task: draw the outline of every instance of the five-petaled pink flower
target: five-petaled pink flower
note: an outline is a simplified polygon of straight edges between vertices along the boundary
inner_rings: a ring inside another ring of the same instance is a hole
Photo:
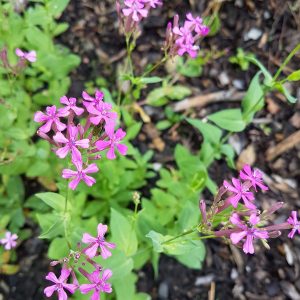
[[[72,97],[68,99],[66,96],[64,96],[60,98],[60,102],[63,104],[65,104],[65,107],[61,110],[68,112],[69,114],[71,110],[72,111],[78,116],[81,115],[84,111],[84,109],[76,106],[77,99]]]
[[[108,269],[104,270],[101,278],[100,274],[100,270],[97,270],[88,276],[91,283],[89,284],[83,284],[80,286],[80,290],[82,294],[86,294],[93,290],[94,290],[93,294],[90,299],[93,300],[100,300],[100,292],[109,293],[113,292],[112,291],[111,284],[106,281],[112,276],[112,271]]]
[[[104,98],[104,93],[98,90],[96,90],[95,94],[95,98],[91,97],[88,93],[84,91],[82,92],[82,96],[85,101],[83,101],[83,104],[86,108],[90,106],[90,105],[94,106],[98,106],[99,103],[103,103],[102,102]]]
[[[293,226],[292,230],[288,235],[289,238],[293,238],[296,232],[298,231],[298,234],[300,234],[300,221],[298,221],[297,217],[297,213],[296,211],[292,211],[290,216],[287,221],[289,224]]]
[[[126,132],[121,129],[118,129],[115,134],[113,131],[108,133],[110,140],[106,141],[104,140],[100,140],[95,143],[95,145],[99,151],[105,150],[105,149],[109,148],[108,152],[107,153],[107,158],[111,160],[115,159],[116,158],[115,149],[116,147],[117,149],[121,155],[126,155],[128,148],[125,144],[121,144],[121,140],[126,136]]]
[[[238,203],[241,199],[243,200],[246,207],[250,209],[256,209],[256,206],[250,201],[254,201],[254,197],[253,193],[249,191],[249,189],[246,185],[241,183],[238,179],[234,178],[232,180],[233,185],[229,184],[225,179],[223,184],[225,188],[229,191],[233,193],[233,195],[228,198],[228,199],[234,208],[236,208],[238,204]]]
[[[15,51],[15,52],[17,56],[30,62],[35,62],[36,60],[36,51],[23,52],[21,49],[17,48]]]
[[[84,251],[85,254],[91,258],[96,257],[98,248],[100,248],[103,259],[106,259],[112,255],[110,251],[106,248],[110,248],[113,249],[117,246],[113,243],[106,242],[104,236],[107,231],[107,225],[104,225],[100,223],[97,228],[97,237],[92,237],[90,234],[86,233],[83,234],[82,242],[86,244],[89,244],[87,248]]]
[[[56,291],[58,295],[58,300],[67,300],[68,296],[64,289],[68,290],[69,292],[73,294],[78,287],[74,284],[70,284],[66,283],[71,272],[71,271],[67,269],[63,269],[62,268],[60,277],[58,279],[56,276],[53,272],[49,272],[47,276],[46,275],[46,279],[54,283],[56,283],[44,289],[44,293],[47,297],[51,297],[54,292]]]
[[[131,15],[133,20],[136,22],[140,21],[143,18],[147,17],[148,13],[148,11],[149,10],[145,9],[144,3],[141,2],[141,0],[125,0],[124,3],[126,7],[127,8],[122,9],[122,11],[125,16],[129,16]]]
[[[255,215],[257,214],[251,214],[250,218],[249,219],[249,224],[253,226],[249,227],[243,222],[241,220],[238,215],[239,214],[233,213],[230,219],[231,223],[237,226],[239,230],[230,234],[230,238],[233,244],[238,244],[241,240],[245,238],[245,241],[243,245],[243,250],[247,255],[248,253],[253,254],[254,252],[253,239],[267,239],[269,236],[267,231],[265,230],[254,227],[254,226],[258,224],[260,220],[258,216]]]
[[[265,191],[268,190],[268,187],[263,184],[262,172],[257,169],[252,170],[250,166],[246,164],[240,172],[240,178],[245,181],[250,181],[256,192],[257,190],[257,186],[263,190]]]
[[[64,117],[68,115],[68,112],[64,111],[62,110],[64,109],[57,109],[55,105],[51,106],[46,107],[46,114],[40,111],[36,112],[34,116],[34,121],[37,122],[45,122],[45,124],[38,129],[42,132],[47,133],[48,133],[51,129],[61,131],[65,130],[67,126],[60,121],[59,117]]]
[[[114,127],[115,121],[116,117],[117,119],[117,114],[118,113],[110,111],[112,110],[112,105],[110,103],[100,102],[95,106],[91,105],[90,104],[87,108],[88,112],[91,114],[90,119],[91,123],[95,125],[97,125],[102,121],[104,121],[106,125],[106,129],[112,127]]]
[[[0,244],[4,245],[4,247],[6,250],[10,250],[16,247],[17,243],[16,241],[18,238],[19,237],[15,234],[10,233],[12,232],[7,231],[5,234],[5,237],[0,240]]]
[[[186,19],[185,23],[188,27],[193,28],[195,32],[202,36],[206,36],[209,32],[209,27],[205,26],[203,23],[203,22],[202,18],[198,17],[198,15],[195,19],[191,13],[190,13],[186,15]]]
[[[56,133],[53,138],[55,142],[62,144],[65,144],[65,146],[60,148],[56,151],[57,156],[64,159],[71,150],[72,156],[72,161],[80,161],[81,159],[81,154],[77,147],[80,147],[85,149],[89,148],[89,139],[76,140],[78,139],[79,129],[75,126],[68,126],[67,134],[67,138],[60,132]]]
[[[82,162],[81,160],[77,161],[73,161],[74,164],[77,170],[78,171],[76,171],[69,169],[64,169],[62,172],[62,177],[66,179],[73,178],[71,182],[69,184],[69,188],[73,190],[75,190],[80,181],[83,180],[88,186],[92,186],[96,181],[93,177],[87,175],[87,174],[94,173],[98,172],[98,168],[96,164],[90,164],[87,168],[83,169]]]

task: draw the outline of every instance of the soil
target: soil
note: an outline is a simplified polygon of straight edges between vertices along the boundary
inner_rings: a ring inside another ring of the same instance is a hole
[[[195,299],[271,299],[278,300],[285,299],[300,300],[300,240],[299,236],[292,240],[284,236],[270,242],[270,251],[257,246],[256,255],[245,255],[239,250],[220,240],[207,240],[207,255],[201,271],[187,269],[172,258],[163,256],[160,262],[159,278],[155,279],[151,265],[145,266],[139,273],[138,290],[149,293],[153,299]],[[235,1],[223,1],[219,13],[221,24],[220,31],[215,36],[204,39],[201,46],[204,51],[224,51],[224,54],[205,65],[202,76],[194,79],[179,78],[179,82],[191,86],[195,95],[206,94],[221,90],[227,90],[237,85],[242,90],[246,89],[257,68],[252,65],[248,71],[241,71],[239,67],[228,62],[229,57],[233,55],[238,47],[253,53],[270,71],[275,72],[280,64],[300,40],[300,14],[299,1],[266,0],[237,0]],[[285,220],[292,209],[296,210],[300,208],[299,188],[300,176],[300,149],[299,144],[271,161],[266,160],[266,151],[300,128],[300,105],[291,106],[277,92],[269,95],[265,109],[256,116],[256,123],[248,128],[245,133],[235,135],[230,141],[239,151],[239,161],[251,160],[254,164],[268,174],[271,191],[260,196],[261,209],[267,207],[276,200],[284,201],[286,205],[276,216],[275,223]],[[117,68],[124,60],[124,40],[118,31],[118,25],[113,0],[96,1],[88,0],[77,1],[72,0],[62,17],[62,21],[70,23],[70,29],[60,37],[59,41],[81,56],[82,64],[72,75],[72,84],[70,95],[79,97],[85,82],[100,77],[107,78],[112,90],[116,85],[115,76]],[[24,243],[17,252],[20,258],[21,272],[0,280],[0,299],[15,300],[42,300],[43,278],[47,271],[46,245],[35,237]],[[218,1],[175,0],[169,2],[161,9],[156,10],[143,24],[143,32],[134,55],[134,62],[141,71],[149,63],[157,61],[161,55],[160,50],[166,25],[177,10],[182,17],[187,12],[201,15],[210,6],[212,11],[216,11]],[[179,142],[189,146],[193,151],[199,149],[199,134],[187,123],[183,122],[174,130],[165,130],[161,136],[168,144],[161,153],[155,156],[155,161],[163,163],[172,162],[173,146]],[[223,102],[184,112],[195,117],[202,117],[217,110],[239,105]],[[213,164],[210,170],[211,176],[217,183],[221,183],[223,174],[229,172],[225,162],[220,161]],[[299,69],[300,57],[298,54],[283,72]],[[161,119],[162,109],[143,108],[150,110],[155,121]],[[290,88],[294,95],[300,96],[300,87],[295,85]],[[167,71],[161,68],[157,71],[157,75],[165,75]],[[136,142],[142,144],[141,149],[147,148],[139,136]],[[141,133],[147,137],[148,131],[144,128]]]

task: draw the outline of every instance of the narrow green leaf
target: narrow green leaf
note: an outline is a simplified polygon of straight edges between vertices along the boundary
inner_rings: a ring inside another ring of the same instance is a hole
[[[59,211],[64,211],[65,203],[65,197],[59,194],[50,192],[45,192],[47,193],[40,193],[36,194],[36,198],[37,197],[47,204],[49,206],[53,208],[54,210]]]

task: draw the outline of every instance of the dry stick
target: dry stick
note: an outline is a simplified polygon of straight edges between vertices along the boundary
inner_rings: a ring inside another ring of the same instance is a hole
[[[246,93],[244,92],[237,92],[236,90],[232,89],[228,91],[221,91],[208,94],[204,95],[195,96],[195,97],[188,98],[175,104],[173,108],[175,112],[183,111],[190,108],[197,107],[203,107],[211,103],[226,101],[241,101],[244,97]]]
[[[300,130],[299,130],[294,133],[275,146],[268,149],[266,153],[267,161],[271,161],[272,160],[281,154],[291,149],[300,142]]]

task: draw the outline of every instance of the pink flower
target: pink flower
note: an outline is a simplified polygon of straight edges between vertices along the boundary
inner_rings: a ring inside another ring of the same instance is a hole
[[[64,96],[60,98],[60,101],[61,103],[67,105],[61,110],[68,112],[69,114],[71,110],[72,111],[78,116],[81,115],[84,111],[84,109],[76,106],[77,99],[72,97],[68,99],[66,96]]]
[[[102,151],[108,148],[107,157],[108,159],[112,160],[116,158],[115,149],[116,148],[121,155],[126,155],[128,148],[126,145],[120,143],[122,139],[126,136],[126,132],[121,129],[118,129],[114,135],[114,132],[109,132],[108,135],[110,139],[109,141],[98,140],[95,144],[95,145],[99,151]]]
[[[48,106],[46,109],[46,114],[40,111],[36,112],[34,116],[34,121],[37,122],[45,122],[45,124],[41,127],[38,129],[42,132],[47,133],[51,130],[51,128],[56,131],[56,129],[59,131],[63,131],[67,126],[61,122],[60,121],[59,117],[64,117],[68,115],[68,112],[66,112],[60,109],[58,111],[55,105],[52,106]]]
[[[203,23],[203,22],[202,18],[198,17],[194,18],[191,13],[190,13],[186,15],[186,19],[185,23],[188,27],[193,28],[195,32],[202,36],[206,36],[209,32],[209,27],[205,26]]]
[[[88,186],[92,186],[96,181],[93,177],[86,175],[90,173],[95,173],[99,170],[96,164],[91,164],[85,169],[84,170],[82,166],[82,162],[81,160],[79,161],[75,161],[73,162],[77,169],[77,171],[72,170],[68,169],[64,169],[62,172],[62,177],[66,179],[73,178],[73,179],[69,184],[69,188],[73,190],[75,190],[80,181],[83,180]]]
[[[250,202],[254,200],[254,196],[252,192],[249,192],[249,189],[244,185],[237,179],[233,177],[232,181],[233,185],[230,185],[225,179],[223,184],[225,188],[229,191],[233,193],[233,195],[228,198],[228,199],[234,208],[236,208],[238,204],[238,203],[241,199],[243,200],[246,207],[250,209],[256,209],[256,206],[252,203]]]
[[[262,174],[258,169],[254,169],[252,172],[250,165],[248,165],[246,164],[240,172],[240,178],[245,181],[250,181],[255,190],[257,191],[257,186],[261,188],[261,190],[268,190],[268,187],[263,184],[263,181]]]
[[[89,245],[84,251],[86,255],[92,258],[96,256],[98,248],[102,249],[101,250],[101,256],[105,259],[106,259],[112,255],[110,251],[107,248],[115,249],[116,245],[112,243],[106,242],[104,236],[107,231],[107,225],[104,225],[100,223],[97,228],[97,237],[92,237],[90,234],[86,233],[83,234],[82,242]]]
[[[25,52],[24,52],[18,48],[15,51],[15,52],[17,56],[26,60],[30,62],[35,62],[36,60],[36,53],[35,51]]]
[[[187,40],[191,42],[191,43],[195,43],[194,42],[192,34],[190,27],[185,25],[185,26],[178,28],[180,27],[174,27],[173,29],[173,33],[179,36],[177,37],[176,41],[176,44],[180,45],[184,43],[186,43]]]
[[[191,58],[196,58],[198,53],[199,47],[200,46],[195,45],[194,46],[192,42],[185,42],[187,43],[182,43],[177,46],[179,46],[178,53],[179,56],[183,56],[186,52],[187,53],[189,54]]]
[[[57,291],[58,297],[59,300],[67,300],[68,296],[64,289],[68,290],[69,292],[73,294],[78,287],[74,284],[70,284],[66,283],[71,271],[67,269],[63,269],[62,268],[60,277],[58,279],[56,276],[53,272],[49,272],[47,276],[46,275],[46,279],[54,283],[56,283],[55,284],[44,289],[44,293],[47,297],[51,297],[54,292]]]
[[[143,3],[148,4],[151,6],[149,7],[156,8],[157,6],[161,6],[163,5],[162,0],[143,0]]]
[[[60,148],[56,151],[57,156],[64,159],[71,150],[72,156],[72,161],[81,161],[81,154],[77,147],[83,148],[85,149],[89,148],[89,139],[85,139],[77,140],[78,138],[79,131],[77,127],[75,126],[68,126],[67,139],[61,132],[55,133],[57,134],[53,136],[54,141],[58,143],[65,144],[66,144],[64,147]]]
[[[297,217],[297,213],[296,211],[292,211],[290,216],[287,221],[289,224],[293,226],[292,230],[288,235],[289,238],[293,238],[296,232],[298,231],[298,234],[300,234],[300,221],[298,221]]]
[[[147,17],[148,13],[148,11],[145,7],[141,0],[125,0],[124,3],[127,8],[122,9],[122,11],[125,16],[129,16],[131,15],[133,20],[136,22],[138,22],[143,18]]]
[[[84,91],[82,92],[82,96],[85,101],[83,101],[84,106],[87,107],[91,105],[96,106],[98,106],[99,103],[102,103],[104,96],[103,92],[96,90],[95,94],[95,98],[91,97],[89,94]]]
[[[239,214],[233,213],[233,214],[230,219],[231,223],[235,225],[240,229],[238,232],[234,232],[230,234],[230,238],[233,244],[238,244],[241,240],[245,238],[245,241],[243,245],[243,251],[247,254],[249,253],[252,254],[254,253],[253,239],[267,239],[269,236],[268,232],[264,230],[257,228],[253,227],[258,224],[260,220],[258,216],[255,215],[257,214],[251,214],[249,221],[249,224],[253,226],[249,227],[244,223],[241,220],[238,215]]]
[[[100,270],[97,270],[88,276],[91,283],[89,284],[83,284],[80,286],[80,290],[82,294],[86,294],[93,290],[94,290],[92,297],[89,299],[94,300],[100,300],[100,292],[111,293],[112,291],[111,284],[106,281],[112,276],[112,271],[108,269],[104,270],[101,278],[100,274]]]
[[[4,245],[4,247],[6,250],[10,250],[16,247],[17,243],[16,241],[18,238],[19,237],[15,234],[10,233],[12,232],[7,231],[5,234],[5,238],[4,238],[0,240],[0,244]]]

